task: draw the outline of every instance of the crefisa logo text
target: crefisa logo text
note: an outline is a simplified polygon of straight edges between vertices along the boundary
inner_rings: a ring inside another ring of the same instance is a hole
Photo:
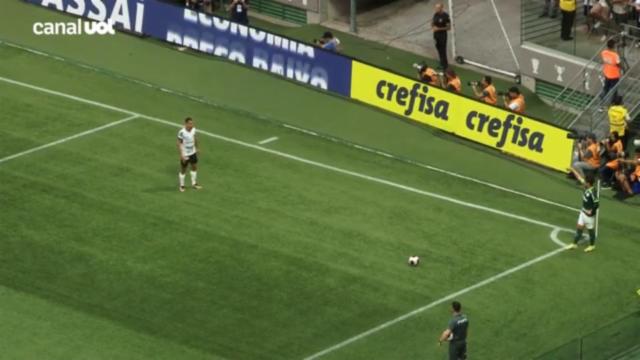
[[[37,22],[33,24],[33,34],[40,36],[46,36],[63,35],[67,36],[90,35],[115,35],[116,33],[113,21],[111,20],[101,22],[79,19],[74,22]]]

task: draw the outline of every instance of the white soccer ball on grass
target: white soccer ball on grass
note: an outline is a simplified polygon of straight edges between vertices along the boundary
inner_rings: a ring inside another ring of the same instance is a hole
[[[410,256],[408,260],[408,265],[411,266],[418,266],[420,262],[420,257],[418,256]]]

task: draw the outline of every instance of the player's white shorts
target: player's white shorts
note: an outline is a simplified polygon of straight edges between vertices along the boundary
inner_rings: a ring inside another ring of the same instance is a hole
[[[581,211],[578,220],[578,225],[582,226],[586,226],[587,229],[594,229],[595,217],[590,217],[585,214]]]

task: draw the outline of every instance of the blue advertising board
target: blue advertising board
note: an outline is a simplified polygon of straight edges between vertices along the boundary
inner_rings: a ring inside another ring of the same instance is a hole
[[[219,17],[208,15],[156,0],[24,0],[28,2],[99,22],[111,22],[118,28],[141,34],[230,60],[237,63],[284,77],[298,82],[345,96],[350,96],[351,78],[351,59],[319,48],[259,29],[235,23]]]

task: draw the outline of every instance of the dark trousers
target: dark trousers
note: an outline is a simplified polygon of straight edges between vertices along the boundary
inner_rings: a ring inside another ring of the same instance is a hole
[[[603,88],[601,95],[601,98],[604,99],[607,95],[611,89],[615,87],[619,80],[619,78],[612,79],[606,78],[605,77]]]
[[[447,33],[444,31],[434,33],[435,46],[438,52],[439,58],[440,66],[444,69],[448,68],[447,47]]]
[[[449,344],[449,360],[463,360],[467,359],[467,345],[465,340],[461,340],[463,341],[450,341]]]
[[[569,40],[570,39],[573,26],[576,14],[576,12],[574,11],[562,11],[561,32],[561,39],[565,40]]]

